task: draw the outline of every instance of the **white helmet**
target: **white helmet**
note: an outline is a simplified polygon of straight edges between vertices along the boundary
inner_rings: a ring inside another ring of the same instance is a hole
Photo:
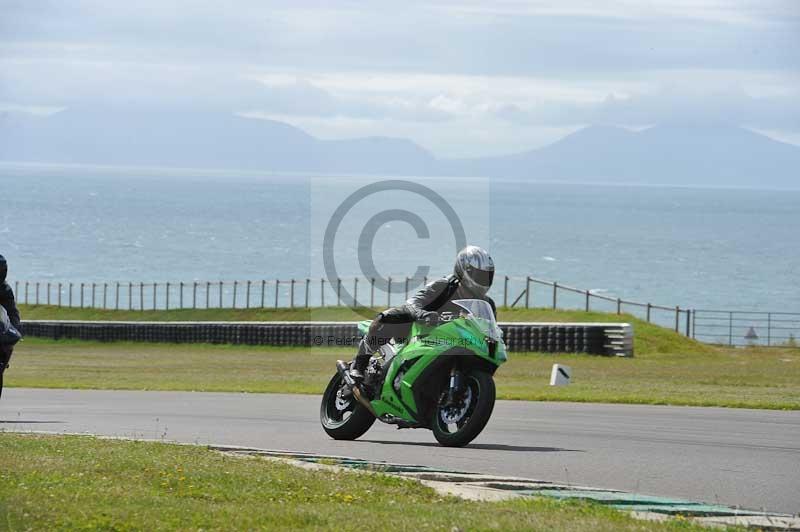
[[[495,269],[493,260],[487,251],[477,246],[467,246],[458,253],[455,264],[454,272],[464,287],[478,297],[483,297],[488,291],[492,284]]]

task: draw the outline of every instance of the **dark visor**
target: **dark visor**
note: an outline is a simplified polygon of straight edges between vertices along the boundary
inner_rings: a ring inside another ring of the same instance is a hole
[[[491,286],[493,280],[494,274],[494,270],[490,271],[471,268],[469,268],[467,272],[471,279],[481,286]]]

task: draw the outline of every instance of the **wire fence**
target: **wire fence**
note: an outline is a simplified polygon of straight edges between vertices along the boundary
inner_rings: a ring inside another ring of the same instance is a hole
[[[780,312],[758,312],[698,309],[692,312],[692,337],[705,342],[721,344],[732,346],[768,346],[798,347],[800,339],[800,313]]]
[[[44,282],[16,281],[14,290],[20,302],[30,305],[138,311],[184,309],[223,309],[296,308],[359,306],[378,309],[400,304],[429,280],[405,277],[381,279],[353,277],[333,280],[304,278],[298,279],[168,282]],[[689,336],[694,322],[691,309],[632,301],[529,276],[506,276],[497,281],[490,294],[500,306],[511,308],[540,308],[565,309],[633,314],[647,321],[672,328]]]
[[[298,279],[168,282],[15,282],[15,291],[20,304],[136,311],[186,309],[218,309],[299,308],[357,306],[381,309],[400,304],[429,280],[404,277],[381,279],[352,277],[333,280],[304,278]],[[632,314],[648,322],[667,327],[703,342],[736,346],[797,346],[800,342],[800,313],[693,309],[632,301],[591,290],[578,288],[529,276],[504,276],[495,282],[490,294],[499,305],[508,308],[543,308]]]
[[[631,314],[649,322],[668,327],[689,336],[691,324],[691,309],[683,308],[679,306],[670,306],[632,301],[600,293],[587,289],[580,289],[553,281],[548,281],[528,276],[526,277],[503,277],[502,305],[507,307],[514,308],[522,307],[527,308],[534,306],[538,308],[565,309]]]
[[[60,307],[124,310],[229,309],[338,307],[346,306],[379,307],[397,304],[406,299],[420,284],[412,285],[412,278],[388,279],[388,286],[379,280],[359,278],[341,279],[331,282],[326,279],[299,279],[169,282],[110,282],[92,283],[15,281],[15,292],[20,303],[31,305],[48,305]]]

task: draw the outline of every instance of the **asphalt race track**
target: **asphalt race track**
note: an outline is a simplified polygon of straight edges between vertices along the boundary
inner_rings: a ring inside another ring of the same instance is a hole
[[[358,442],[339,442],[329,439],[318,423],[318,396],[219,393],[56,390],[6,388],[0,401],[0,430],[75,432],[197,443],[214,443],[306,452],[439,467],[459,471],[509,475],[604,488],[789,513],[800,513],[800,412],[711,408],[499,401],[487,428],[470,447],[459,449],[438,447],[429,430],[400,430],[378,423]]]

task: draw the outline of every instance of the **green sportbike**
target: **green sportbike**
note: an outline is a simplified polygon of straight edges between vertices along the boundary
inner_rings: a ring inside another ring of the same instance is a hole
[[[412,325],[408,341],[399,345],[389,344],[383,346],[370,358],[363,382],[357,384],[349,374],[349,363],[337,361],[337,372],[330,381],[323,395],[320,412],[321,424],[328,435],[337,440],[354,440],[365,434],[376,420],[402,428],[430,428],[440,445],[458,447],[466,445],[479,435],[489,420],[495,403],[495,387],[493,376],[498,367],[507,360],[506,349],[491,306],[487,301],[476,299],[453,300],[461,310],[460,315],[442,316],[442,321],[436,328],[417,323]],[[366,321],[359,324],[360,331],[365,335],[370,323]]]

